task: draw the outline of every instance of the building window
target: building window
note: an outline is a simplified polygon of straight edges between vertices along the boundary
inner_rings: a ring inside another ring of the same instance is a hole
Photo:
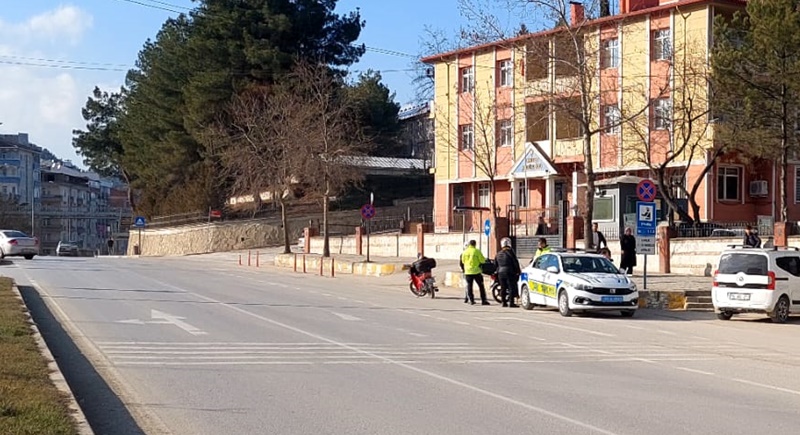
[[[601,68],[619,68],[620,58],[619,41],[616,37],[602,41],[601,62]]]
[[[503,60],[498,62],[498,66],[499,86],[504,87],[508,87],[512,86],[513,82],[513,64],[511,60]]]
[[[595,197],[593,203],[593,221],[614,221],[614,204],[613,197],[607,197]]]
[[[685,177],[683,176],[677,175],[670,178],[670,186],[672,190],[673,197],[677,199],[686,199],[685,188]]]
[[[460,125],[460,142],[461,140],[460,148],[463,150],[474,150],[474,128],[472,124]]]
[[[517,189],[517,206],[521,208],[527,208],[528,206],[529,190],[527,184],[527,180],[524,180],[518,184]]]
[[[660,29],[652,32],[652,59],[657,61],[664,60],[670,60],[672,52],[671,41],[671,33],[669,29]]]
[[[608,134],[618,134],[620,131],[620,120],[621,118],[620,111],[617,105],[608,105],[603,108],[603,124],[605,128],[605,132]]]
[[[800,166],[795,166],[795,203],[800,203]]]
[[[453,206],[464,206],[466,205],[464,189],[463,185],[453,185]]]
[[[498,142],[500,146],[513,146],[513,126],[511,120],[503,120],[498,123]]]
[[[661,98],[654,101],[653,108],[653,128],[657,130],[666,130],[670,129],[671,125],[672,106],[669,98]]]
[[[479,183],[478,188],[478,199],[479,207],[490,207],[490,187],[489,183]]]
[[[740,198],[740,188],[741,168],[737,167],[718,167],[717,196],[718,200],[723,201],[738,201]]]
[[[474,91],[474,72],[472,67],[465,67],[460,69],[460,79],[461,87],[460,92],[465,93]]]

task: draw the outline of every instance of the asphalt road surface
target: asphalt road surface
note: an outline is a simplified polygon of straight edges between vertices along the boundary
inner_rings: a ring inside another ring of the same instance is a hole
[[[377,279],[353,277],[322,278],[276,269],[238,267],[225,255],[163,259],[77,258],[40,258],[3,263],[0,272],[16,279],[53,346],[97,434],[512,434],[714,434],[799,433],[800,422],[800,318],[779,326],[753,315],[723,323],[708,313],[639,312],[632,320],[613,315],[562,317],[555,311],[510,309],[464,305],[457,294],[442,292],[437,300],[413,298],[402,276]],[[54,314],[49,318],[43,304]]]

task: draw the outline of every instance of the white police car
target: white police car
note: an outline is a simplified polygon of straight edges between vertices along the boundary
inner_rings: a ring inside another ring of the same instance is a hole
[[[562,316],[569,316],[578,311],[620,311],[623,317],[632,317],[638,308],[639,296],[636,285],[611,262],[601,255],[578,252],[565,252],[549,252],[538,257],[522,270],[519,285],[521,304],[524,309],[531,310],[534,306],[557,307]]]

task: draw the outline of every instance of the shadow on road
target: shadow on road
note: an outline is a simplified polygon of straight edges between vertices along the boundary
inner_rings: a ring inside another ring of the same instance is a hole
[[[32,316],[65,377],[93,431],[98,434],[135,435],[145,435],[126,407],[78,348],[47,307],[37,291],[33,287],[20,286],[19,289]]]

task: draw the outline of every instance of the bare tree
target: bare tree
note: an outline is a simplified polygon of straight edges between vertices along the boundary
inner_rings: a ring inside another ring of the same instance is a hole
[[[304,156],[296,152],[298,133],[308,121],[309,111],[298,105],[292,88],[285,83],[279,83],[270,89],[262,88],[251,89],[234,98],[228,109],[226,121],[217,123],[209,132],[208,138],[218,151],[224,170],[224,178],[230,182],[231,192],[234,196],[253,195],[255,204],[261,203],[261,193],[270,193],[272,201],[280,206],[283,231],[284,253],[290,253],[290,227],[287,214],[287,200],[298,179],[304,178],[307,167]]]
[[[697,201],[697,195],[705,177],[728,147],[729,142],[714,140],[709,134],[714,125],[711,112],[709,69],[704,51],[685,42],[678,44],[673,54],[674,62],[670,70],[674,84],[672,93],[666,86],[659,91],[669,105],[653,107],[649,112],[630,117],[624,128],[635,136],[639,146],[625,148],[623,157],[646,167],[654,178],[662,197],[671,210],[675,211],[683,222],[692,224],[700,222],[700,206]],[[690,170],[699,159],[703,161],[702,169],[689,184]],[[678,202],[681,197],[686,198],[688,207],[684,207]],[[662,130],[664,134],[654,137],[658,130]]]
[[[527,78],[532,90],[532,94],[546,102],[551,118],[556,120],[556,144],[565,139],[577,139],[583,159],[583,169],[586,185],[584,196],[584,234],[591,234],[594,205],[596,173],[594,148],[599,141],[600,134],[611,129],[615,129],[648,112],[653,100],[625,101],[626,109],[623,114],[617,101],[616,115],[599,120],[598,115],[605,106],[616,107],[603,103],[612,95],[644,95],[649,78],[627,75],[622,88],[606,89],[600,85],[600,71],[610,61],[621,62],[620,58],[613,61],[604,47],[598,43],[598,28],[590,24],[588,17],[597,16],[604,2],[585,2],[586,8],[577,9],[566,0],[524,0],[524,4],[544,17],[548,17],[557,25],[552,34],[530,39],[526,50]],[[593,241],[591,237],[585,237],[586,248],[592,248]]]
[[[307,121],[299,134],[296,152],[305,158],[307,181],[312,187],[312,191],[321,196],[323,203],[323,256],[330,257],[329,228],[329,212],[331,198],[341,193],[348,187],[360,182],[363,176],[358,167],[362,157],[366,155],[371,143],[364,138],[363,129],[357,119],[354,105],[342,91],[342,82],[324,65],[299,62],[290,76],[293,86],[293,92],[297,100],[294,107],[306,111]]]

